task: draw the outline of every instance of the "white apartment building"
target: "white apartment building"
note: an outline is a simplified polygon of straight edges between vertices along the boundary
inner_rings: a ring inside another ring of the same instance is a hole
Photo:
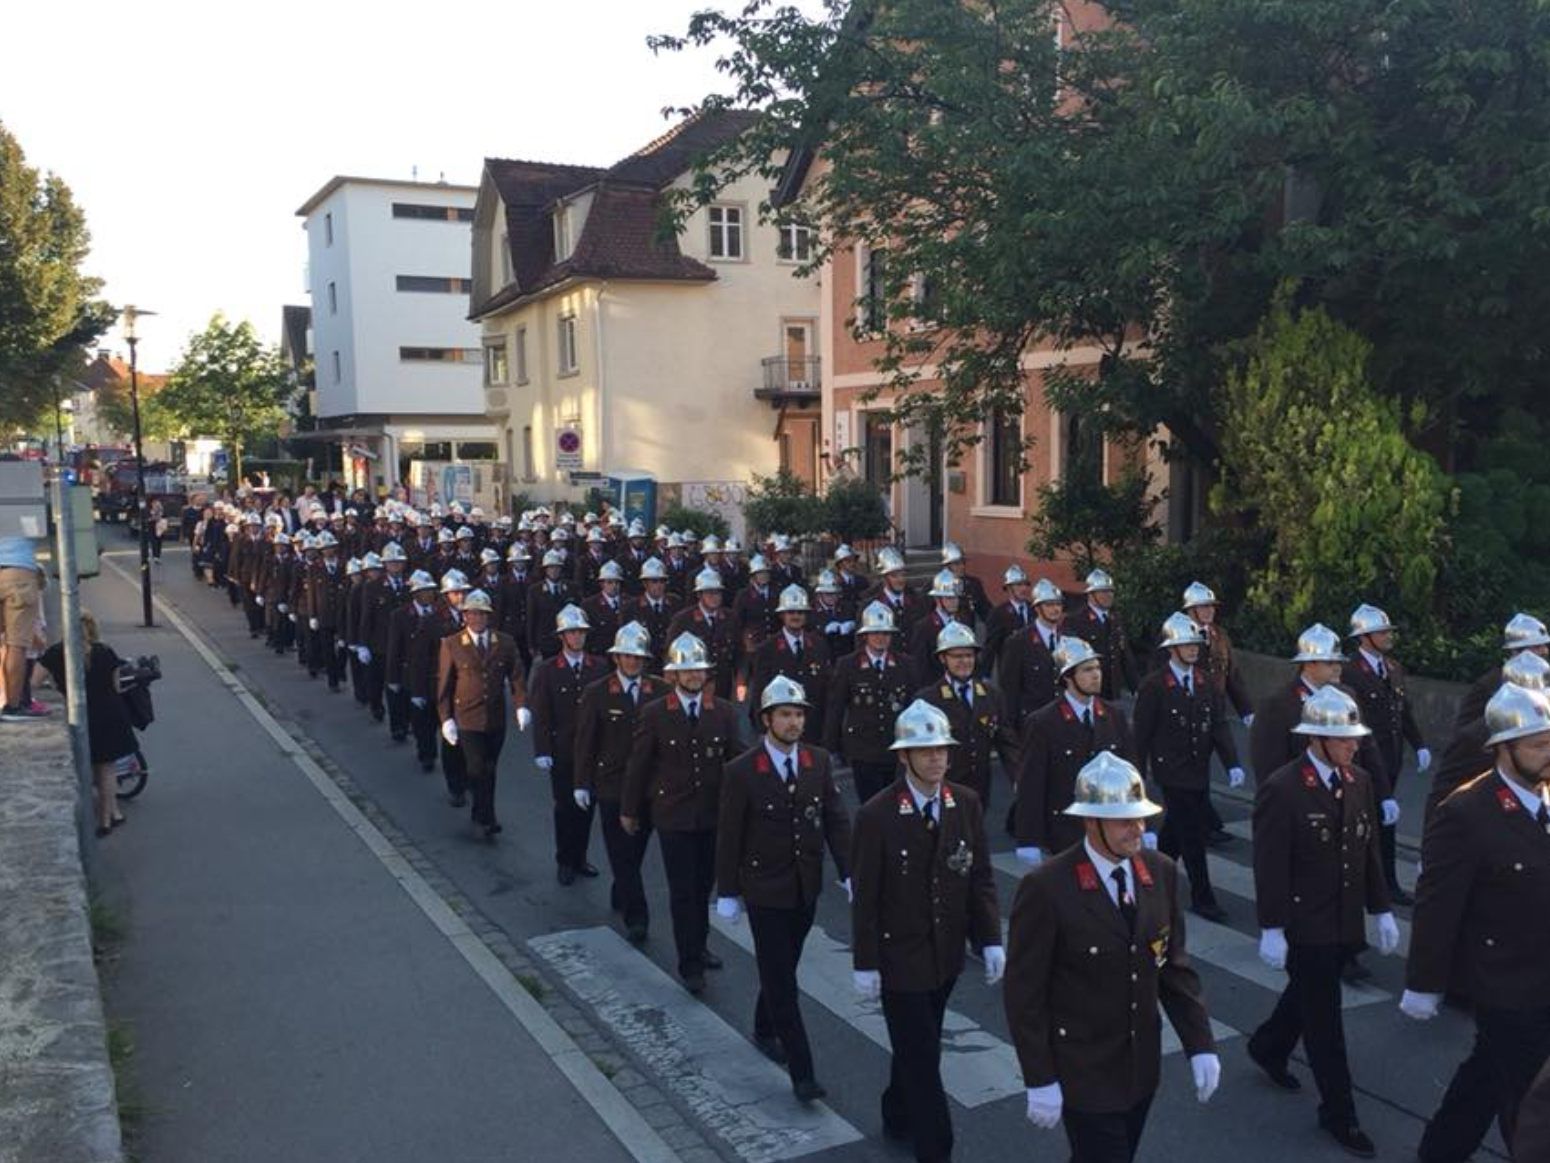
[[[307,234],[315,383],[316,430],[297,435],[340,446],[348,485],[373,490],[409,486],[419,501],[440,498],[417,495],[449,464],[473,464],[482,499],[487,500],[497,458],[496,431],[485,415],[479,326],[468,321],[470,281],[467,270],[476,189],[450,184],[335,176],[297,210]]]

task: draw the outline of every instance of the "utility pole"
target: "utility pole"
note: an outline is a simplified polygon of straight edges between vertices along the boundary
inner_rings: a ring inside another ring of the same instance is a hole
[[[56,535],[54,554],[59,576],[61,634],[65,668],[65,692],[68,727],[79,790],[77,820],[79,843],[88,874],[92,871],[95,849],[95,826],[92,809],[93,781],[90,759],[85,688],[85,649],[80,617],[79,583],[74,530],[73,492],[67,483],[63,465],[56,465],[51,486]]]
[[[137,477],[136,495],[139,542],[140,573],[144,627],[154,626],[150,567],[148,516],[137,372],[137,344],[136,323],[138,318],[156,313],[129,305],[124,308],[125,336],[130,351],[130,365],[134,447]]]

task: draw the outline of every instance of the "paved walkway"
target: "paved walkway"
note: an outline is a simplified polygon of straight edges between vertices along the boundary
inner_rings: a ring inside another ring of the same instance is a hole
[[[494,960],[482,960],[457,918],[429,896],[410,868],[396,868],[380,836],[342,797],[334,804],[260,719],[162,613],[152,631],[140,628],[138,594],[109,568],[82,589],[108,640],[122,655],[159,653],[166,679],[154,689],[161,718],[142,739],[153,773],[145,795],[126,807],[130,822],[101,845],[102,879],[127,936],[107,976],[109,1016],[133,1033],[135,1096],[147,1110],[134,1140],[138,1157],[159,1163],[264,1161],[578,1159],[607,1163],[632,1157],[563,1071],[586,1073],[567,1040],[545,1027],[541,1010]]]

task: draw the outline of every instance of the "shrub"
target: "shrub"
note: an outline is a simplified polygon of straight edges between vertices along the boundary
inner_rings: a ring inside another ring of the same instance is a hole
[[[839,476],[832,479],[823,500],[822,528],[842,543],[882,537],[890,530],[889,514],[882,492],[875,486],[862,478],[851,476]]]
[[[742,507],[750,538],[779,533],[801,536],[822,532],[825,522],[823,500],[814,495],[803,480],[788,470],[783,469],[771,476],[755,476]]]
[[[730,525],[724,517],[712,511],[688,507],[680,504],[669,506],[660,514],[660,523],[675,531],[691,530],[701,539],[710,534],[724,539],[730,532]]]
[[[1068,554],[1078,573],[1084,575],[1097,566],[1156,542],[1160,532],[1154,520],[1153,499],[1148,491],[1149,479],[1143,472],[1129,472],[1115,485],[1107,485],[1084,476],[1067,478],[1044,485],[1038,491],[1038,504],[1032,521],[1028,552],[1037,560],[1053,560]]]

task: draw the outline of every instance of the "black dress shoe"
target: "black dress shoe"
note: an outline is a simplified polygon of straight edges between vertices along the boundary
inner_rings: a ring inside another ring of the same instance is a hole
[[[644,943],[648,937],[648,927],[644,924],[632,924],[627,927],[627,938],[632,944],[639,945]]]
[[[1227,911],[1214,901],[1209,901],[1196,904],[1191,907],[1191,911],[1205,919],[1217,923],[1226,923],[1230,917]]]
[[[778,1065],[784,1065],[787,1061],[787,1056],[783,1046],[778,1038],[771,1035],[761,1036],[755,1034],[754,1041],[755,1045],[765,1056]]]
[[[1389,888],[1392,905],[1413,906],[1415,902],[1415,897],[1396,884]]]
[[[815,1079],[804,1079],[793,1083],[793,1093],[800,1102],[807,1103],[812,1103],[826,1096],[826,1091]]]
[[[502,830],[500,824],[487,824],[483,826],[484,838],[488,841],[493,842],[495,838]]]
[[[719,970],[723,968],[723,960],[716,955],[712,953],[708,949],[701,952],[701,961],[705,969],[714,970]]]
[[[1347,1153],[1360,1158],[1373,1158],[1376,1154],[1375,1144],[1356,1124],[1327,1124],[1323,1127]]]
[[[1371,980],[1373,976],[1372,971],[1353,956],[1342,968],[1341,973],[1342,980],[1348,984],[1360,984]]]
[[[448,800],[449,804],[455,808],[459,808],[466,806],[467,798],[465,793],[460,792],[449,794]]]
[[[492,821],[486,825],[487,829],[492,835],[503,833],[503,826],[497,821]]]
[[[697,996],[703,993],[706,985],[704,976],[702,972],[696,971],[683,975],[683,982],[687,991],[693,995]]]
[[[588,878],[596,878],[599,874],[599,870],[588,862],[584,862],[574,870],[577,875]]]
[[[1271,1082],[1282,1089],[1292,1092],[1301,1091],[1301,1081],[1289,1071],[1284,1063],[1276,1064],[1263,1057],[1250,1045],[1247,1051],[1250,1058],[1267,1076]]]
[[[568,866],[564,865],[557,866],[557,877],[558,883],[564,886],[569,886],[574,884],[576,876],[575,870]]]

